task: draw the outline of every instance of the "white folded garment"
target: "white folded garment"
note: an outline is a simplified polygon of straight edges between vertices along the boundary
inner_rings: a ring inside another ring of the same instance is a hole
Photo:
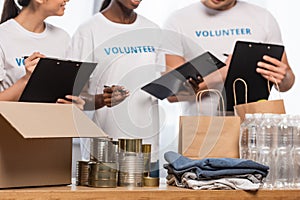
[[[207,190],[226,189],[247,190],[258,190],[262,184],[258,183],[254,183],[249,180],[245,178],[222,178],[218,179],[200,180],[195,180],[195,174],[191,172],[186,172],[182,177],[181,185],[185,185],[189,188],[197,190]]]

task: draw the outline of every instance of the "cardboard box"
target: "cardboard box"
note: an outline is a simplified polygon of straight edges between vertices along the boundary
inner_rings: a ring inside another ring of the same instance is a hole
[[[76,106],[69,104],[28,103],[14,102],[0,102],[0,188],[60,185],[67,185],[71,183],[72,151],[72,137],[106,137],[108,136],[80,110]]]

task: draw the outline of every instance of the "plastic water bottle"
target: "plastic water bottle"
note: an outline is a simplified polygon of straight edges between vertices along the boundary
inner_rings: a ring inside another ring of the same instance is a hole
[[[248,154],[249,159],[257,162],[258,161],[258,157],[257,138],[257,132],[260,125],[261,119],[262,114],[256,113],[257,114],[253,114],[254,119],[247,125],[248,135]]]
[[[292,164],[293,166],[292,154],[291,149],[292,151],[292,145],[293,129],[291,125],[290,127],[288,115],[281,115],[282,119],[278,126],[277,148],[275,152],[276,161],[275,183],[275,187],[278,188],[290,188],[290,186],[292,182]]]
[[[292,153],[292,155],[294,163],[293,183],[293,186],[298,189],[299,187],[300,189],[300,115],[296,115],[294,119],[293,134],[293,139],[294,143]]]
[[[275,126],[273,119],[272,114],[265,114],[262,116],[264,116],[259,128],[259,130],[257,136],[257,145],[259,150],[258,153],[258,162],[262,164],[270,167],[268,175],[265,179],[264,182],[263,187],[266,188],[273,188],[274,168],[273,146],[273,139],[275,134],[276,136],[277,128],[277,123]]]
[[[248,141],[248,124],[250,124],[254,119],[253,114],[245,114],[245,119],[240,126],[240,131],[239,146],[239,150],[240,158],[245,159],[249,159]]]

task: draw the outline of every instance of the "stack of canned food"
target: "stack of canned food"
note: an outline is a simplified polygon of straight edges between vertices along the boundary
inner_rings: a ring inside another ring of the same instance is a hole
[[[90,153],[90,161],[77,161],[77,170],[76,185],[95,187],[130,187],[155,186],[159,186],[159,178],[154,178],[150,177],[151,148],[151,144],[142,144],[142,139],[120,139],[117,141],[107,138],[91,138]]]

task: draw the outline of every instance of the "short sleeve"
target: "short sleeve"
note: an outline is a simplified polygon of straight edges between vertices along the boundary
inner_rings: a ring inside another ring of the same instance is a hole
[[[267,11],[266,16],[266,26],[268,35],[266,40],[268,40],[265,42],[272,43],[281,44],[283,43],[282,39],[281,32],[279,25],[274,17],[271,13]]]
[[[2,47],[0,47],[0,92],[4,91],[6,89],[12,84],[11,81],[8,81],[8,78],[6,74],[5,65],[5,58],[4,54],[2,50]]]
[[[163,51],[167,54],[182,56],[183,58],[184,54],[184,51],[182,43],[182,37],[179,25],[174,21],[175,17],[173,13],[167,20],[166,20],[162,28],[163,31],[162,36],[163,38],[161,46],[162,51]]]
[[[4,67],[5,64],[4,59],[4,54],[2,50],[2,47],[0,47],[0,81],[3,81],[4,78],[6,73]]]
[[[82,28],[79,28],[74,34],[67,50],[67,58],[70,59],[78,60],[83,61],[90,62],[94,61],[93,54],[93,50],[94,48],[92,42],[91,37],[89,37],[87,31]]]

